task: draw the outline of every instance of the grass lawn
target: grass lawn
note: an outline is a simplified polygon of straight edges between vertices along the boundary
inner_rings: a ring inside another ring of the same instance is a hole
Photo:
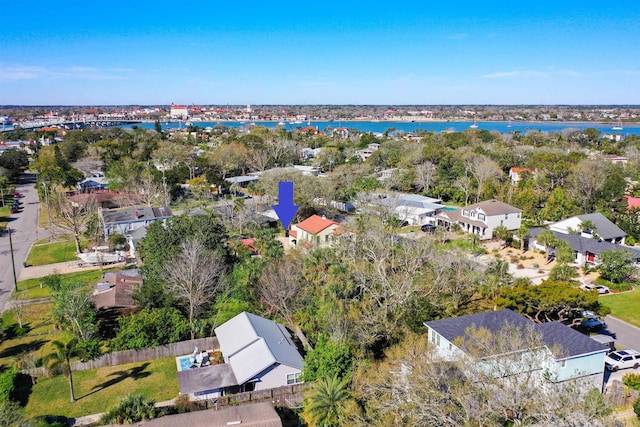
[[[171,399],[177,396],[179,391],[176,369],[175,357],[155,360],[75,372],[73,374],[76,402],[71,404],[67,377],[60,375],[50,378],[41,378],[36,385],[32,386],[25,409],[29,417],[40,415],[63,415],[67,417],[75,417],[104,412],[116,403],[120,398],[135,392],[140,393],[156,401],[163,401]]]
[[[37,266],[69,261],[77,260],[74,240],[72,238],[68,240],[42,244],[38,244],[33,246],[26,260],[27,265],[32,266]]]
[[[42,278],[35,278],[18,282],[18,298],[22,300],[29,300],[33,299],[46,298],[51,296],[50,290],[47,286],[42,284]],[[72,273],[61,275],[63,281],[81,281],[91,288],[101,277],[103,272],[120,270],[116,268],[114,269],[103,269],[101,272],[99,269]]]
[[[11,207],[11,203],[7,203],[5,207],[0,207],[0,231],[4,230],[5,229],[11,214],[10,211]]]
[[[28,333],[23,336],[12,336],[12,332],[18,324],[13,310],[3,313],[2,318],[3,329],[7,332],[10,338],[0,342],[0,370],[7,368],[13,365],[16,357],[23,353],[36,352],[37,357],[42,358],[51,352],[53,347],[50,343],[50,341],[64,338],[66,334],[54,328],[53,320],[51,315],[52,303],[42,303],[29,305],[24,307],[23,321],[23,326],[28,328]]]
[[[640,327],[640,310],[637,308],[640,307],[640,286],[637,286],[633,291],[606,295],[600,297],[600,302],[605,305],[611,308],[611,315],[638,327]]]

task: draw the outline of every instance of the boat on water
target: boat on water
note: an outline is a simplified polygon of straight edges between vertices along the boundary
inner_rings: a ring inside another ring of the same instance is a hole
[[[623,130],[623,128],[621,120],[618,120],[616,124],[612,127],[612,130]]]
[[[468,127],[472,129],[477,129],[478,127],[477,119],[476,118],[474,114],[474,120],[473,124]]]
[[[116,263],[124,261],[125,259],[124,253],[120,251],[116,252],[109,252],[93,251],[95,252],[77,254],[77,257],[81,259],[83,263],[95,265]]]

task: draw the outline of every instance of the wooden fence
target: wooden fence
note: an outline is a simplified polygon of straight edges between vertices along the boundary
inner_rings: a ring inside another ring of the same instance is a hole
[[[219,345],[217,337],[204,338],[173,343],[152,348],[136,350],[127,350],[114,352],[105,354],[96,359],[83,362],[74,362],[71,365],[73,371],[79,371],[93,369],[108,366],[114,366],[118,365],[145,361],[191,354],[196,346],[200,350],[219,350]],[[47,368],[35,368],[37,369],[23,371],[23,373],[35,376],[43,376],[47,374]]]
[[[302,392],[307,384],[302,383],[269,389],[252,391],[228,395],[204,401],[205,409],[214,408],[220,408],[232,405],[239,405],[245,403],[270,400],[274,406],[294,408],[302,406],[303,396]]]

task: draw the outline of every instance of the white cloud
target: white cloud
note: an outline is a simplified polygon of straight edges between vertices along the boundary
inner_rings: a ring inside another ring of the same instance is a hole
[[[0,66],[0,80],[26,80],[43,78],[45,76],[49,73],[46,69],[42,67],[30,66]]]

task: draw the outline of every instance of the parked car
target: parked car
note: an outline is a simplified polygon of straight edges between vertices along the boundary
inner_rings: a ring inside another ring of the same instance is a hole
[[[595,317],[589,317],[583,319],[580,325],[581,328],[587,331],[595,331],[601,329],[604,325],[604,323],[599,319]]]
[[[435,225],[431,224],[425,224],[421,226],[421,231],[425,232],[434,233],[437,227]]]
[[[581,286],[582,289],[590,291],[592,290],[596,290],[599,294],[606,294],[610,293],[610,289],[606,286],[593,284],[586,284]]]
[[[14,205],[14,206],[11,207],[11,213],[18,213],[19,211],[19,207]]]
[[[637,369],[640,365],[640,352],[633,350],[621,350],[612,352],[605,357],[605,365],[608,370],[612,371],[616,371],[620,369],[631,368]]]
[[[18,199],[18,198],[22,197],[22,194],[18,192],[15,192],[14,195],[14,199]]]

